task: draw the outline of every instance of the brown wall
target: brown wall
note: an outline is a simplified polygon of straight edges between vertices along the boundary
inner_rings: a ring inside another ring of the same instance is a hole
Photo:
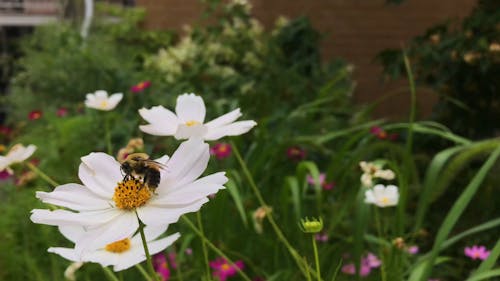
[[[401,47],[413,37],[423,33],[428,27],[448,19],[459,19],[469,14],[477,0],[406,0],[402,5],[386,5],[384,0],[249,0],[253,7],[253,14],[266,26],[271,26],[280,14],[292,18],[303,15],[309,17],[314,27],[324,34],[322,49],[324,58],[341,57],[355,65],[354,79],[358,82],[354,100],[360,103],[375,100],[386,94],[397,92],[401,93],[387,99],[375,109],[376,116],[397,119],[405,118],[408,113],[409,95],[406,81],[391,82],[383,81],[381,74],[381,67],[372,60],[378,52],[386,48]],[[199,0],[137,0],[137,5],[147,8],[148,15],[145,26],[152,29],[165,28],[180,29],[183,25],[196,23],[203,8]],[[430,90],[418,89],[418,104],[421,117],[428,116],[436,97]]]

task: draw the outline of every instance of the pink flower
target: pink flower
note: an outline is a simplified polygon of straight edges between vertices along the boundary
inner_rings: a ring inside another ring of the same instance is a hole
[[[362,263],[364,263],[371,268],[376,268],[380,267],[381,263],[381,261],[377,256],[370,252],[363,258]]]
[[[321,242],[327,242],[329,237],[327,233],[317,233],[315,236],[315,240]]]
[[[469,257],[474,260],[476,259],[483,260],[484,260],[489,256],[490,252],[490,251],[487,250],[485,246],[482,246],[474,245],[471,247],[465,247],[464,252],[465,256]]]
[[[135,85],[134,85],[130,88],[131,92],[136,93],[142,92],[143,91],[149,87],[150,87],[151,83],[152,82],[145,80],[147,81],[142,81]]]
[[[5,126],[0,125],[0,134],[6,135],[7,136],[11,134],[12,132],[12,128]]]
[[[5,169],[1,171],[0,172],[0,180],[5,180],[9,178],[13,175],[9,170],[10,169]]]
[[[344,265],[341,270],[344,273],[350,275],[355,275],[356,273],[356,268],[353,262],[348,264]],[[359,271],[360,276],[364,277],[369,275],[371,271],[371,268],[365,264],[363,262],[361,265],[360,273]]]
[[[165,281],[169,280],[170,276],[170,270],[167,261],[167,259],[164,253],[160,253],[153,256],[153,265],[156,272],[161,276],[161,281]]]
[[[168,261],[172,268],[175,269],[177,268],[176,255],[176,253],[175,252],[171,252],[169,253],[168,254]]]
[[[237,261],[233,264],[236,266],[231,266],[231,265],[228,261],[223,258],[217,258],[216,260],[212,261],[209,263],[210,267],[214,270],[213,275],[213,276],[218,278],[220,281],[224,281],[229,277],[233,276],[237,274],[237,269],[243,269],[244,265],[243,261]]]
[[[397,133],[389,134],[383,129],[381,127],[375,126],[370,129],[370,133],[376,137],[381,140],[387,140],[396,141],[399,136]]]
[[[326,182],[326,174],[321,172],[318,178],[320,186],[324,189],[322,190],[331,190],[335,185],[335,183],[333,182]],[[314,179],[309,173],[306,178],[307,182],[311,185],[315,185],[316,184]]]
[[[40,119],[43,115],[43,112],[39,110],[34,110],[29,113],[28,118],[31,120],[36,120]]]
[[[188,248],[185,250],[185,254],[189,256],[193,254],[193,252],[192,248]]]
[[[305,159],[306,157],[306,151],[303,149],[297,146],[291,146],[293,147],[289,147],[286,152],[288,158],[293,161],[300,161]]]
[[[230,144],[219,142],[221,143],[217,143],[210,148],[210,154],[213,155],[219,160],[226,158],[230,156],[232,152],[232,149]]]
[[[63,117],[67,116],[68,112],[68,109],[64,107],[59,107],[57,111],[56,114],[58,117]]]
[[[407,248],[407,252],[412,255],[417,254],[419,251],[419,247],[415,245],[413,246],[411,246]]]

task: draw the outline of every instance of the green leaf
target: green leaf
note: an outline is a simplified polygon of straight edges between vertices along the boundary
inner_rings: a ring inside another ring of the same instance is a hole
[[[231,196],[235,204],[239,214],[246,228],[247,226],[248,228],[248,221],[243,204],[243,203],[239,188],[237,186],[234,180],[230,179],[229,180],[225,185]]]
[[[492,270],[483,272],[479,274],[475,274],[466,280],[467,281],[478,281],[497,276],[500,276],[500,268]]]

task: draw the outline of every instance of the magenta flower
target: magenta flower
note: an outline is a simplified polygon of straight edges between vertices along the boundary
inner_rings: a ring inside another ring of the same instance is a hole
[[[355,275],[356,273],[356,268],[353,262],[348,264],[344,265],[341,270],[344,273],[350,275]],[[367,264],[361,263],[360,273],[359,271],[360,276],[364,277],[369,275],[371,271],[371,269]]]
[[[474,245],[471,247],[465,247],[464,252],[465,256],[469,257],[474,260],[478,259],[480,260],[484,260],[489,256],[490,252],[490,251],[487,250],[485,246],[482,246]]]
[[[320,186],[324,189],[322,190],[331,190],[335,185],[335,183],[333,182],[327,182],[326,179],[326,174],[321,172],[318,178]],[[311,185],[315,185],[316,184],[314,179],[309,173],[306,178],[307,182]]]
[[[327,233],[317,233],[315,236],[315,240],[321,242],[327,242],[329,238]]]
[[[28,118],[31,120],[36,120],[40,119],[43,115],[43,112],[39,110],[33,110],[35,111],[31,111],[28,115]]]
[[[59,107],[57,111],[56,114],[58,117],[63,117],[67,116],[68,112],[68,109],[64,107]]]
[[[0,125],[0,134],[6,135],[7,136],[11,134],[12,132],[12,128],[5,126]]]
[[[145,80],[147,81],[142,81],[135,85],[134,85],[130,88],[131,92],[136,93],[142,92],[143,91],[149,87],[150,87],[151,83],[152,82]]]
[[[231,145],[226,143],[220,142],[221,143],[217,143],[210,148],[210,154],[215,156],[218,160],[221,160],[230,156],[232,152],[232,150]]]
[[[13,174],[7,169],[3,169],[5,170],[0,171],[0,180],[4,180],[9,179]]]
[[[297,146],[291,146],[293,147],[289,147],[286,152],[288,158],[293,161],[300,161],[305,159],[306,157],[306,151],[303,149]]]
[[[216,260],[212,261],[209,263],[210,267],[214,270],[213,275],[213,276],[218,278],[218,280],[223,281],[224,281],[229,277],[233,276],[237,274],[237,269],[243,269],[244,265],[243,261],[239,260],[234,263],[235,266],[231,266],[231,265],[228,261],[223,258],[217,258]]]
[[[387,140],[396,141],[399,136],[397,133],[389,134],[383,129],[381,127],[375,126],[370,129],[370,133],[380,140]]]
[[[418,253],[419,251],[419,247],[415,245],[413,246],[411,246],[406,249],[409,254],[413,255]]]
[[[381,261],[377,256],[370,252],[363,258],[362,263],[364,263],[371,268],[376,268],[380,267],[381,263]]]
[[[153,256],[153,265],[155,270],[161,278],[162,281],[166,281],[169,280],[170,276],[170,271],[165,254],[162,252]]]

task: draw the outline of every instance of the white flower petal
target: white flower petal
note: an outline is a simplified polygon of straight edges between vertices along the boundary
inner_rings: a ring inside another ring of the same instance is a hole
[[[186,94],[180,95],[177,99],[176,107],[175,110],[178,117],[181,123],[192,121],[196,121],[200,123],[204,122],[206,111],[204,103],[201,97],[191,93],[192,94]]]
[[[184,186],[169,190],[169,192],[163,195],[159,195],[151,200],[151,204],[158,205],[188,204],[208,196],[215,193],[219,190],[226,188],[222,185],[228,181],[223,172],[219,173],[213,174],[202,178]]]
[[[58,225],[71,225],[90,226],[95,225],[104,224],[114,219],[121,214],[115,209],[100,210],[94,211],[88,211],[77,213],[65,210],[58,209],[53,211],[40,209],[35,209],[31,211],[30,219],[35,223],[60,226]]]
[[[122,99],[123,98],[123,94],[121,93],[116,93],[112,95],[111,95],[108,100],[108,106],[110,109],[114,109],[117,105]]]
[[[225,136],[235,136],[243,134],[247,132],[254,127],[257,123],[251,120],[246,120],[244,121],[240,121],[226,125],[220,127],[212,128],[208,131],[204,138],[206,140],[216,140],[221,138]]]
[[[99,90],[95,91],[95,94],[94,94],[96,98],[100,100],[102,99],[106,99],[108,98],[108,94],[107,91],[103,90]]]
[[[177,222],[180,216],[190,212],[195,212],[199,210],[204,203],[208,202],[207,197],[202,199],[186,205],[156,206],[153,204],[149,204],[137,209],[137,213],[140,219],[144,224],[149,225],[156,225],[169,224]]]
[[[214,128],[221,127],[221,126],[229,124],[235,121],[242,115],[239,108],[238,108],[234,110],[221,116],[206,123],[205,124],[209,129]]]
[[[73,248],[53,247],[48,248],[48,252],[57,254],[66,259],[74,262],[78,262],[82,260]]]
[[[166,171],[166,177],[160,184],[157,190],[158,193],[161,194],[166,191],[177,186],[181,186],[193,181],[201,175],[207,166],[210,155],[209,154],[209,146],[200,139],[196,139],[192,138],[182,143],[174,153],[167,164]]]
[[[80,253],[90,250],[101,248],[113,242],[121,240],[132,236],[132,234],[136,232],[139,226],[138,221],[134,212],[125,212],[121,211],[119,216],[116,217],[107,223],[96,226],[97,227],[87,228],[87,233],[83,238],[75,242],[75,250]]]
[[[186,139],[193,137],[201,138],[207,133],[207,129],[204,125],[200,123],[201,124],[190,125],[190,126],[183,124],[181,124],[177,127],[177,131],[175,133],[174,137],[179,140]]]
[[[75,241],[81,240],[86,234],[85,228],[79,225],[66,225],[62,226],[59,226],[58,228],[62,235],[69,240],[74,243],[75,243]]]
[[[164,135],[162,136],[170,135],[174,135],[176,131],[179,122],[177,117],[174,113],[160,105],[161,106],[155,106],[150,109],[143,108],[139,109],[139,113],[143,119],[144,119],[151,124],[140,126],[140,129],[144,132],[154,135]]]
[[[11,163],[9,159],[8,158],[4,156],[0,156],[0,171],[2,171],[8,167]]]
[[[40,199],[42,202],[59,206],[68,208],[74,210],[82,211],[87,210],[96,210],[105,209],[110,207],[109,201],[105,200],[101,197],[97,196],[84,186],[77,184],[71,183],[56,187],[54,191],[50,192],[36,192],[36,197]]]
[[[115,186],[116,188],[118,182],[122,181],[123,175],[121,174],[120,165],[114,158],[104,153],[90,153],[90,154],[81,158],[82,162],[79,168],[79,177],[84,185],[88,187],[91,191],[105,199],[109,199],[113,197]]]

